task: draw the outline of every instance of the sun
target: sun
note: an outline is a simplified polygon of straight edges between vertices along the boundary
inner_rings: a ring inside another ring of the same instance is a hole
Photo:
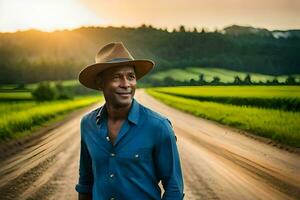
[[[105,24],[105,20],[101,19],[83,5],[77,0],[26,0],[22,1],[16,0],[0,0],[0,21],[1,27],[8,29],[10,31],[22,30],[27,29],[37,29],[45,31],[53,31],[59,29],[69,29],[76,28],[81,26],[96,25],[100,25]]]

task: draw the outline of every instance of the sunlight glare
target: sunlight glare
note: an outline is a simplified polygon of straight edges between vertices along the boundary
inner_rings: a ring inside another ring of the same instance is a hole
[[[45,31],[53,31],[59,29],[69,29],[76,28],[82,26],[96,25],[100,25],[105,23],[105,21],[97,16],[77,0],[22,0],[24,1],[16,0],[0,0],[0,22],[1,28],[9,31],[14,31],[18,30],[31,29],[33,28]]]

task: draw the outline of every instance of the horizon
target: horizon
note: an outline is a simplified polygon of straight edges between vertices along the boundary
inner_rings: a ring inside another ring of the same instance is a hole
[[[48,30],[50,31],[40,29],[38,28],[32,28],[19,30],[13,31],[0,31],[0,33],[16,33],[32,31],[36,31],[44,33],[51,33],[67,31],[74,31],[78,29],[85,28],[138,28],[142,26],[142,25],[146,25],[147,27],[151,26],[153,29],[160,30],[166,30],[160,27],[156,27],[150,24],[141,24],[138,26],[123,26],[125,25],[119,26],[113,26],[109,25],[105,26],[98,25],[100,26],[95,25],[87,26],[83,26],[71,28],[60,28],[53,30]],[[234,26],[245,27],[249,27],[257,29],[265,29],[269,31],[297,31],[299,30],[300,32],[300,28],[296,29],[268,29],[264,27],[257,27],[249,25],[232,24],[219,29],[210,29],[203,27],[206,33],[207,32],[221,31],[228,27]],[[186,26],[182,24],[185,28],[187,33],[188,32],[193,32],[193,29],[196,27],[186,27]],[[167,29],[166,29],[170,34],[175,28],[178,32],[180,25],[171,30]],[[201,32],[202,28],[197,28],[197,32]]]
[[[137,28],[143,24],[150,25],[158,29],[166,29],[170,31],[177,29],[180,25],[184,25],[187,30],[196,28],[200,30],[203,28],[208,31],[220,30],[231,25],[248,26],[270,30],[296,30],[300,29],[300,2],[296,0],[270,0],[245,2],[241,0],[228,0],[224,1],[212,0],[172,0],[168,0],[162,1],[154,0],[150,3],[144,1],[132,0],[123,1],[119,0],[106,1],[102,0],[46,0],[42,1],[36,0],[26,0],[22,1],[12,0],[0,0],[0,32],[5,33],[10,33],[34,29],[45,32],[52,32],[66,30],[72,30],[84,27],[89,27],[93,26],[98,27],[128,27]]]

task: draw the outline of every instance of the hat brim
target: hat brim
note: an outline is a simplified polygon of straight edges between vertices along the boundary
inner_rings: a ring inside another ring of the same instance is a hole
[[[150,71],[151,71],[154,66],[154,62],[150,60],[133,60],[129,61],[124,61],[112,63],[98,63],[90,65],[81,70],[78,78],[80,83],[84,85],[85,87],[97,90],[100,90],[99,85],[96,84],[96,79],[98,74],[107,69],[112,67],[121,66],[127,65],[136,67],[135,68],[136,78],[137,80],[141,78],[145,75]]]

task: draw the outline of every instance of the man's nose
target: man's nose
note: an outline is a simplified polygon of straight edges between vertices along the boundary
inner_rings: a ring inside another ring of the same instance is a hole
[[[127,78],[122,78],[120,86],[122,87],[126,87],[126,88],[130,86],[129,81],[128,82]]]

